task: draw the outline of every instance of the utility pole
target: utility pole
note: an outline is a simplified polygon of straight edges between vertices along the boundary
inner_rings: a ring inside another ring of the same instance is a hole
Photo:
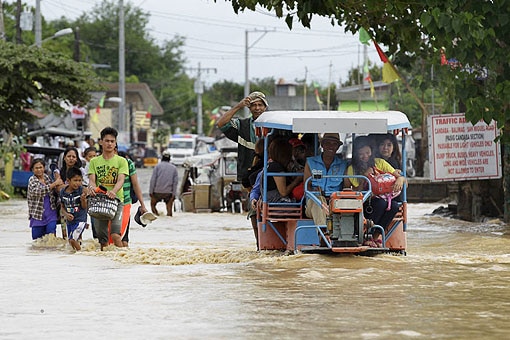
[[[119,132],[124,132],[130,129],[126,130],[125,110],[126,104],[125,77],[125,43],[124,20],[124,9],[123,0],[119,0],[119,64],[119,96],[121,100],[119,104]]]
[[[203,87],[203,83],[201,79],[201,74],[203,70],[207,72],[212,71],[217,72],[216,68],[201,68],[201,64],[198,62],[198,69],[188,68],[192,71],[197,70],[197,78],[194,84],[194,91],[197,95],[197,134],[201,136],[203,135],[203,124],[202,95],[204,90]]]
[[[308,71],[306,66],[305,69],[304,86],[303,93],[304,91],[303,100],[303,111],[306,111],[307,109],[307,73]]]
[[[3,14],[3,9],[2,0],[0,0],[0,40],[6,40],[5,33],[5,28]]]
[[[16,29],[16,43],[19,44],[23,44],[21,32],[21,17],[22,5],[21,0],[17,0],[16,11],[16,15],[15,19],[16,21],[15,25]]]
[[[360,46],[358,46],[358,60],[357,71],[358,69],[357,75],[358,87],[359,85],[358,92],[358,111],[361,111],[361,93],[360,74],[361,70],[360,63]]]
[[[74,45],[73,58],[76,62],[80,62],[81,58],[80,51],[80,36],[79,27],[76,27],[74,31]]]
[[[331,77],[332,63],[330,60],[329,69],[328,85],[327,94],[327,110],[331,110],[330,105],[331,86]]]
[[[37,47],[41,47],[42,43],[42,36],[41,15],[40,0],[36,0],[35,22],[35,44]]]
[[[275,29],[271,30],[258,30],[256,29],[251,31],[245,30],[245,80],[244,93],[244,97],[248,97],[250,93],[249,70],[249,49],[252,47],[265,36],[268,32],[275,31]],[[248,40],[250,31],[251,32],[258,32],[263,33],[261,36],[250,45]],[[247,118],[249,114],[249,109],[250,108],[246,107],[244,109],[244,113]]]

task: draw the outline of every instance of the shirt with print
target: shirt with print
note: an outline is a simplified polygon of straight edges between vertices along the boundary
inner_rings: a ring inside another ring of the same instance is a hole
[[[81,200],[81,196],[83,192],[83,187],[80,186],[79,188],[70,192],[66,191],[67,187],[62,189],[60,193],[60,199],[64,207],[66,212],[74,216],[73,223],[80,222],[87,222],[87,210],[82,207]]]
[[[96,174],[96,184],[97,186],[101,185],[105,187],[109,190],[112,190],[118,180],[119,174],[124,174],[126,177],[129,176],[129,171],[128,164],[125,158],[115,155],[111,158],[107,160],[102,155],[97,157],[92,158],[90,162],[88,174]],[[116,194],[117,198],[122,202],[124,202],[124,192],[122,186]]]

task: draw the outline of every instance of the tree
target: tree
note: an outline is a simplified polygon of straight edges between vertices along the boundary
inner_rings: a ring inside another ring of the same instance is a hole
[[[275,86],[276,82],[274,78],[272,77],[267,77],[262,79],[256,78],[251,81],[251,91],[259,91],[264,93],[267,95],[273,95],[275,92]]]
[[[204,99],[204,103],[208,102],[208,107],[214,108],[224,106],[232,106],[237,103],[243,98],[244,94],[244,86],[240,84],[225,80],[214,84],[206,90],[203,97]]]
[[[88,102],[90,96],[89,92],[97,88],[94,75],[91,69],[85,65],[68,59],[59,54],[35,47],[29,47],[8,42],[0,41],[0,86],[0,111],[2,115],[0,122],[0,130],[14,131],[20,123],[33,121],[34,117],[26,109],[34,108],[38,105],[43,105],[55,111],[63,111],[59,104],[64,99],[71,103]]]
[[[234,11],[255,10],[255,6],[259,5],[269,10],[274,10],[279,17],[285,17],[288,27],[292,28],[294,19],[298,19],[304,27],[311,27],[313,15],[330,17],[332,24],[344,25],[346,31],[357,33],[361,27],[367,29],[378,43],[387,46],[389,54],[394,56],[396,65],[408,65],[419,57],[439,66],[439,50],[445,46],[449,56],[456,58],[463,67],[447,70],[444,80],[457,79],[454,83],[449,82],[455,87],[451,94],[466,105],[466,115],[473,123],[481,119],[489,122],[493,119],[498,121],[499,127],[503,127],[507,122],[510,103],[510,64],[508,56],[508,50],[510,35],[510,0],[478,1],[461,1],[427,0],[410,2],[406,0],[397,0],[390,3],[371,0],[361,2],[328,0],[324,1],[304,0],[291,1],[275,0],[231,0]]]
[[[85,12],[71,25],[80,27],[80,37],[84,44],[89,50],[83,57],[96,63],[110,65],[110,69],[106,69],[104,73],[111,71],[116,72],[119,68],[118,64],[119,44],[119,7],[117,2],[103,0],[94,7],[91,12]],[[144,82],[145,75],[153,73],[161,63],[159,47],[147,33],[146,27],[149,20],[149,14],[127,2],[124,9],[125,15],[125,59],[126,75],[135,74]]]
[[[149,13],[127,2],[124,9],[126,26],[125,24],[126,80],[135,75],[139,81],[147,83],[164,109],[163,121],[173,125],[177,125],[186,130],[190,129],[195,115],[192,110],[196,105],[196,96],[193,91],[193,82],[185,73],[182,47],[185,41],[183,37],[178,36],[171,40],[165,41],[160,45],[148,34],[147,26],[149,21]],[[102,0],[90,13],[85,13],[70,25],[80,27],[80,37],[84,52],[82,57],[94,63],[111,65],[106,69],[98,69],[97,71],[104,81],[118,82],[118,34],[119,22],[118,18],[119,8],[117,1]]]
[[[344,26],[346,31],[357,33],[361,27],[365,28],[378,43],[388,47],[388,53],[394,57],[394,64],[400,67],[407,67],[421,58],[429,65],[435,65],[441,74],[439,86],[449,89],[445,92],[445,100],[450,103],[458,102],[465,110],[466,118],[473,123],[483,120],[488,123],[495,119],[502,133],[501,140],[505,146],[504,159],[505,221],[510,222],[510,59],[508,53],[510,42],[510,0],[492,0],[488,1],[430,0],[415,1],[399,0],[384,2],[373,0],[362,1],[308,0],[285,1],[281,0],[231,0],[234,11],[255,10],[256,4],[273,11],[280,17],[284,17],[288,27],[292,28],[294,19],[299,20],[303,26],[310,27],[314,14],[330,18],[332,23]],[[440,67],[440,52],[444,47],[448,58],[456,58],[456,67]],[[421,107],[426,115],[426,107]]]
[[[359,84],[363,79],[363,74],[359,68],[352,68],[352,69],[348,71],[348,77],[346,81],[342,83],[342,86],[351,86]],[[370,76],[373,82],[374,81],[378,81],[382,79],[382,72],[381,67],[378,66],[374,64],[369,60],[368,59],[368,64]]]

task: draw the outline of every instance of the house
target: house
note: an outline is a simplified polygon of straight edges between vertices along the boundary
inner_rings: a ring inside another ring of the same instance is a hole
[[[145,142],[149,145],[152,145],[152,119],[163,116],[163,109],[146,83],[126,83],[125,88],[126,98],[125,113],[128,118],[127,123],[130,131],[120,131],[119,141],[124,144],[129,144],[133,142]],[[88,127],[92,134],[92,138],[98,138],[100,130],[106,126],[118,127],[119,121],[119,83],[103,83],[104,91],[96,92],[92,93],[92,99],[89,105],[89,112]]]
[[[287,82],[283,79],[281,77],[275,85],[275,93],[272,97],[271,95],[266,95],[269,105],[269,110],[326,110],[325,104],[320,102],[320,97],[319,99],[312,93],[308,93],[306,97],[297,95],[297,88],[304,85],[293,82]],[[322,102],[326,101],[323,97]]]
[[[389,106],[390,88],[390,84],[379,81],[373,81],[374,95],[371,94],[371,87],[369,83],[365,82],[361,85],[357,85],[340,88],[336,90],[336,96],[339,103],[338,110],[347,111],[357,111],[362,110],[366,111],[375,110],[388,110]]]

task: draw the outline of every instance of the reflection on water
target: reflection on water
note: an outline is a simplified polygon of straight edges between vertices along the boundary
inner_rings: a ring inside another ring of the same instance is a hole
[[[322,338],[343,339],[504,339],[510,332],[510,251],[510,238],[507,226],[496,220],[473,223],[427,215],[437,206],[429,204],[411,204],[409,208],[408,243],[407,256],[382,255],[369,257],[303,254],[286,256],[278,252],[255,252],[251,228],[245,216],[228,214],[193,214],[181,213],[170,219],[162,216],[145,229],[133,225],[130,249],[109,248],[102,253],[96,241],[84,238],[84,251],[73,253],[64,240],[49,237],[45,240],[31,244],[28,252],[21,246],[29,240],[29,229],[20,234],[18,227],[1,226],[5,238],[0,239],[0,255],[16,259],[16,264],[2,261],[2,273],[11,278],[0,291],[0,306],[14,306],[0,313],[2,326],[0,338],[37,337],[38,330],[51,324],[51,338],[68,338],[69,330],[65,323],[55,322],[68,314],[87,321],[74,324],[73,334],[83,337],[106,337],[102,329],[94,325],[104,325],[104,320],[115,320],[107,325],[114,338],[138,339],[142,337],[159,338],[268,339]],[[58,287],[55,294],[47,291],[42,297],[34,287],[43,282],[45,287]],[[83,287],[72,304],[61,302],[76,293],[76,287]],[[23,327],[28,321],[32,328]]]

